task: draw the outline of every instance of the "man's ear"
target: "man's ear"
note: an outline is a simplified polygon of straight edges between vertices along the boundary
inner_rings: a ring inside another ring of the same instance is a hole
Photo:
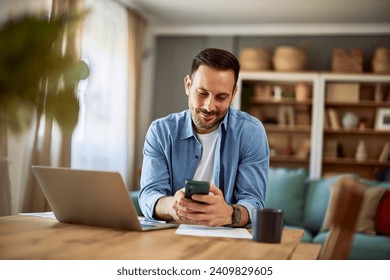
[[[189,75],[186,75],[184,79],[184,85],[186,94],[188,97],[190,89],[191,85],[191,79]]]

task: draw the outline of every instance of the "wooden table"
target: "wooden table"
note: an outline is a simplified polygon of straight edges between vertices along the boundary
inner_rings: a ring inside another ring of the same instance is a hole
[[[74,260],[85,259],[101,259],[110,260],[114,259],[161,260],[167,260],[180,259],[184,260],[197,259],[209,260],[234,259],[268,259],[272,260],[292,258],[294,252],[303,237],[303,230],[291,229],[284,229],[281,244],[257,243],[248,239],[237,239],[214,237],[204,237],[177,235],[174,229],[168,229],[146,232],[125,231],[106,228],[61,223],[54,219],[20,215],[16,216],[0,217],[0,259],[7,259],[11,260],[20,259],[70,259]]]

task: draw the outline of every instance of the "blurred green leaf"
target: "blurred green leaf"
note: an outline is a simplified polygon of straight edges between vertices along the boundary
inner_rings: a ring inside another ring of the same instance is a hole
[[[63,132],[69,133],[73,131],[77,124],[78,120],[79,108],[79,104],[78,100],[74,95],[73,91],[63,91],[56,95],[52,95],[48,97],[46,105],[46,115],[49,117],[53,117],[56,121]]]
[[[49,20],[43,17],[26,16],[22,18],[11,20],[0,27],[0,109],[1,121],[6,122],[9,128],[15,131],[20,131],[28,127],[35,111],[49,113],[54,117],[63,131],[69,133],[75,128],[78,119],[79,105],[76,96],[76,85],[79,80],[88,77],[89,73],[88,65],[81,61],[74,61],[74,58],[62,55],[62,40],[65,29],[69,33],[74,32],[78,20],[82,19],[83,15],[80,16],[66,17]]]
[[[16,97],[11,99],[6,100],[3,104],[2,102],[0,108],[0,112],[5,106],[7,110],[7,113],[2,120],[7,124],[10,129],[15,132],[21,132],[29,127],[33,118],[35,112],[35,108],[31,103],[25,102],[20,98]]]

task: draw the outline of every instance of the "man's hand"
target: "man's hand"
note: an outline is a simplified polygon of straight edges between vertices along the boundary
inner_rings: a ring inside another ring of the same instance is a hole
[[[157,201],[155,209],[155,215],[157,219],[169,221],[175,220],[176,221],[186,223],[193,223],[208,226],[220,226],[227,225],[232,223],[232,218],[233,208],[225,202],[222,191],[213,184],[210,185],[210,195],[192,195],[192,199],[186,199],[184,196],[184,188],[177,191],[174,196],[163,197]],[[238,205],[241,212],[241,222],[238,226],[243,226],[247,224],[249,220],[249,215],[247,210],[244,206]]]
[[[223,194],[220,189],[213,184],[211,184],[210,189],[211,195],[192,195],[192,200],[182,197],[177,200],[176,213],[178,217],[183,220],[187,220],[195,223],[200,225],[211,226],[220,226],[230,224],[232,221],[232,215],[233,209],[225,202]]]
[[[158,200],[156,204],[155,211],[155,216],[159,219],[169,221],[173,220],[178,221],[182,220],[181,219],[181,218],[178,214],[178,204],[181,200],[185,199],[184,196],[184,188],[177,191],[174,196],[169,196],[163,197]]]

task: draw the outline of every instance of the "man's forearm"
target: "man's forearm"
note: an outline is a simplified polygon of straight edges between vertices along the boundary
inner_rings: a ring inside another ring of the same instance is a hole
[[[172,204],[171,200],[174,198],[171,196],[164,196],[166,197],[161,197],[156,203],[154,211],[154,215],[157,219],[162,220],[169,221],[173,220],[173,217],[171,215],[169,210]]]

